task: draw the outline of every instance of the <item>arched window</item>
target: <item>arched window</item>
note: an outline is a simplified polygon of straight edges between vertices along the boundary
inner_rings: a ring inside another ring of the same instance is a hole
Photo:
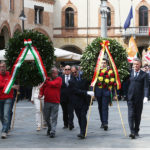
[[[111,26],[111,10],[108,6],[107,9],[108,9],[107,20],[107,26]]]
[[[145,6],[141,6],[139,9],[139,26],[148,26],[148,8]]]
[[[14,11],[14,0],[9,0],[9,9],[10,11]]]
[[[65,10],[65,27],[74,27],[74,12],[73,8],[69,7]]]

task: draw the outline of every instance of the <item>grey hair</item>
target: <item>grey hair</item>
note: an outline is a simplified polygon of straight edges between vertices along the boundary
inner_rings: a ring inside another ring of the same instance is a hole
[[[133,61],[137,61],[141,63],[143,62],[138,58],[134,58]]]
[[[75,68],[78,72],[78,66],[74,66],[76,65],[72,66],[71,68]]]
[[[53,66],[55,67],[52,67],[50,73],[54,73],[52,72],[57,71],[58,73],[58,71],[57,67]]]

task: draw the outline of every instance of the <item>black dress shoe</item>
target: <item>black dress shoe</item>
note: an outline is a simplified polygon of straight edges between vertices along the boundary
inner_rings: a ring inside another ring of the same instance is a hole
[[[68,127],[69,126],[64,126],[63,129],[67,129]]]
[[[104,126],[105,125],[101,124],[100,128],[104,128]]]
[[[55,137],[55,133],[50,133],[50,136],[48,137],[53,138]]]
[[[81,137],[83,135],[79,134],[78,133],[77,137]]]
[[[139,136],[138,131],[136,134],[135,132],[135,136]]]
[[[47,132],[47,136],[51,135],[50,134],[50,130],[48,128]]]
[[[104,125],[104,130],[107,131],[108,129],[108,125]]]
[[[131,134],[128,136],[132,138],[130,139],[135,139],[135,134]]]
[[[80,138],[83,139],[85,139],[85,135],[81,134],[80,133]]]
[[[71,125],[69,126],[69,130],[71,130],[75,127],[72,125]]]

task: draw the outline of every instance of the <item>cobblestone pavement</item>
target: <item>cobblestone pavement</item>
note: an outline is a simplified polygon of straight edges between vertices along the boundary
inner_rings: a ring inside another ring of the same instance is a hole
[[[13,130],[8,134],[10,134],[7,139],[0,139],[0,148],[149,148],[150,146],[150,103],[144,104],[144,108],[142,118],[140,134],[140,137],[134,140],[132,140],[128,137],[129,133],[128,123],[127,116],[127,106],[126,102],[122,101],[119,102],[125,126],[127,133],[127,137],[125,137],[123,131],[117,107],[117,103],[113,101],[113,106],[109,110],[109,129],[107,132],[100,128],[100,124],[98,110],[96,101],[92,106],[92,110],[89,123],[88,134],[87,138],[83,140],[77,138],[77,134],[79,133],[79,129],[77,120],[76,115],[74,121],[75,125],[75,129],[71,131],[67,129],[62,129],[63,125],[62,116],[62,111],[60,106],[59,112],[59,116],[58,120],[56,138],[52,139],[46,136],[46,129],[43,129],[37,133],[35,123],[35,110],[33,105],[29,102],[23,101],[17,103],[16,115],[15,126]],[[1,124],[0,127],[1,129]]]

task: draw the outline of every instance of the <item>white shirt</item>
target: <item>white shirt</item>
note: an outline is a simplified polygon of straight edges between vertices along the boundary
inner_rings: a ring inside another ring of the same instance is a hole
[[[136,72],[134,69],[134,76],[135,78],[137,72],[137,77],[139,75],[140,71],[140,70]]]
[[[70,75],[65,75],[65,81],[66,85],[69,86],[67,84],[70,84],[68,83],[67,83],[70,79]],[[68,81],[67,80],[68,78]]]

